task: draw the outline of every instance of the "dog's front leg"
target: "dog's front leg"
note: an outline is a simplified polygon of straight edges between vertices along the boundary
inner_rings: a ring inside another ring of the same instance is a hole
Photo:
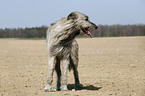
[[[67,91],[68,90],[67,87],[67,72],[69,61],[68,59],[63,59],[65,60],[62,60],[61,64],[62,62],[62,70],[61,83],[61,91]]]
[[[48,61],[48,72],[46,85],[44,89],[45,92],[48,92],[53,91],[52,88],[53,75],[55,64],[55,57],[50,57]]]

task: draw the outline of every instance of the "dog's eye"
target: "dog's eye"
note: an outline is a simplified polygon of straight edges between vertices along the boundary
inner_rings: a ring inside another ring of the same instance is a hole
[[[89,21],[88,17],[86,17],[85,20],[88,21]]]

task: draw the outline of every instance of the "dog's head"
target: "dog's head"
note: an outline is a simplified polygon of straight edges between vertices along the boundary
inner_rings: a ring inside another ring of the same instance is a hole
[[[79,30],[79,33],[85,34],[91,37],[92,37],[91,33],[89,32],[92,31],[98,28],[95,24],[89,21],[89,17],[86,15],[79,12],[73,12],[69,14],[67,18],[67,20],[69,20],[76,25]]]

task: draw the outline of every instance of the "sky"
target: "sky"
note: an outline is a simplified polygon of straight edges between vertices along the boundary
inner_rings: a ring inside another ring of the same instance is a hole
[[[97,25],[108,25],[119,24],[123,25],[132,24],[145,24],[145,0],[0,0],[0,28],[17,28],[34,27],[38,27],[43,25],[47,25],[48,26],[52,23],[68,15],[72,12],[77,11],[88,15],[90,20],[91,21]]]

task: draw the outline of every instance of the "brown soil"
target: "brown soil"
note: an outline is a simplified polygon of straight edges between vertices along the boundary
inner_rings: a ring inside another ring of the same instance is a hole
[[[47,55],[46,40],[29,40],[7,39],[0,39],[0,96],[145,96],[145,37],[117,37],[115,38],[81,38],[77,39],[80,47],[79,50],[79,69],[80,80],[84,87],[82,90],[76,91],[73,89],[74,83],[73,73],[69,71],[68,78],[68,83],[69,91],[65,92],[58,91],[56,92],[42,92],[46,82],[47,70]],[[53,88],[55,88],[56,80],[56,74],[54,74]]]

